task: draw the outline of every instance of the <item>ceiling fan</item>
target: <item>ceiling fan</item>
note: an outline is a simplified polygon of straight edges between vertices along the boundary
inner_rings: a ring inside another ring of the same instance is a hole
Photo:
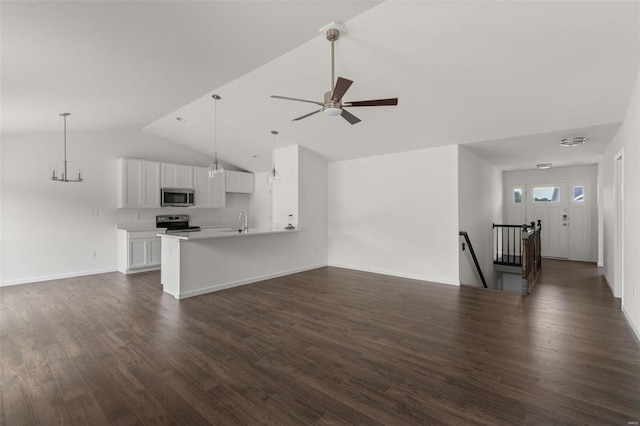
[[[344,108],[346,107],[385,106],[393,106],[398,104],[398,98],[393,98],[361,101],[343,102],[342,99],[345,94],[353,82],[353,81],[340,77],[335,82],[334,73],[334,42],[339,38],[340,30],[333,25],[330,25],[326,32],[326,37],[331,43],[331,85],[332,89],[324,94],[324,101],[321,102],[275,95],[270,96],[273,98],[303,102],[315,104],[321,106],[322,108],[294,119],[291,121],[298,121],[323,111],[325,115],[332,116],[340,115],[352,125],[362,121]]]

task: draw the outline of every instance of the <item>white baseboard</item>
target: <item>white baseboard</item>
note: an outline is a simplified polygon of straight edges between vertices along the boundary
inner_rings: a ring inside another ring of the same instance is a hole
[[[119,269],[118,268],[118,272],[120,272],[126,274],[126,275],[152,271],[156,270],[160,270],[162,268],[159,266],[155,266],[153,267],[137,269],[128,269],[124,272]]]
[[[279,277],[315,269],[328,266],[325,262],[321,264],[311,265],[271,274],[268,274],[232,282],[214,285],[198,289],[180,293],[174,297],[179,300],[187,298],[231,288]]]
[[[429,276],[412,274],[407,274],[399,273],[395,271],[390,271],[372,268],[355,266],[336,263],[329,263],[329,267],[336,267],[366,272],[411,279],[422,281],[452,285],[456,286],[460,286],[460,282],[446,278]]]
[[[604,267],[604,263],[602,262],[597,262],[597,267],[601,267],[602,268]]]
[[[612,284],[608,278],[605,272],[603,270],[602,275],[603,277],[608,286],[609,287],[612,294],[615,298],[615,292]]]
[[[83,276],[99,274],[112,272],[116,272],[118,268],[103,268],[105,269],[100,269],[59,274],[33,277],[11,280],[1,281],[0,286],[1,287],[38,282],[55,280]]]
[[[640,331],[634,324],[631,319],[627,314],[625,310],[623,308],[623,312],[627,321],[635,335],[636,335],[637,340],[640,342]]]

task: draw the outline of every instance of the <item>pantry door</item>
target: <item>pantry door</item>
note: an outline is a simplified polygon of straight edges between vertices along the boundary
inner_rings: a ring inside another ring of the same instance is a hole
[[[569,215],[568,208],[569,196],[566,183],[557,183],[553,184],[531,184],[527,185],[526,195],[527,221],[530,222],[542,220],[542,231],[541,238],[542,242],[541,255],[544,257],[563,258],[565,259],[569,258]]]

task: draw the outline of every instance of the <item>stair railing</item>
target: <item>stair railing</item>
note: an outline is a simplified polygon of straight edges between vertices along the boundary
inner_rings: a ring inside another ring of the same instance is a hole
[[[494,264],[513,266],[521,266],[522,264],[523,243],[521,233],[524,225],[493,224],[494,235],[495,239],[495,250],[493,258]]]
[[[459,231],[459,235],[464,237],[467,245],[471,254],[477,270],[482,282],[484,288],[488,288],[487,284],[478,261],[474,250],[470,240],[467,232],[463,231]]]

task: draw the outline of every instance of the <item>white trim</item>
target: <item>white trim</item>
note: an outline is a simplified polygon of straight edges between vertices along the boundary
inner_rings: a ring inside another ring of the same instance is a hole
[[[10,286],[15,285],[54,280],[84,276],[115,272],[117,271],[117,268],[106,268],[94,270],[73,272],[69,273],[42,276],[4,281],[0,283],[0,287]]]
[[[623,313],[627,322],[634,333],[639,342],[640,342],[640,330],[637,329],[629,316],[627,315],[625,310],[622,310]]]
[[[434,283],[438,283],[457,286],[461,286],[459,280],[452,280],[448,278],[437,277],[421,275],[409,274],[404,274],[393,271],[381,270],[373,268],[359,267],[351,265],[342,264],[338,263],[329,263],[328,266],[361,271],[385,275],[412,279]]]
[[[604,266],[604,262],[597,262],[597,267],[603,268]]]
[[[126,275],[144,272],[147,272],[161,269],[161,266],[154,266],[152,267],[143,268],[133,269],[127,269],[126,272],[124,272]]]
[[[614,155],[614,251],[615,255],[614,266],[615,276],[614,289],[614,296],[621,297],[621,307],[624,308],[624,280],[625,276],[624,253],[625,221],[624,210],[624,188],[625,184],[624,177],[624,148],[622,148]]]
[[[177,295],[172,295],[179,300],[204,294],[219,291],[226,289],[240,286],[254,283],[270,279],[294,274],[320,268],[328,266],[325,262],[321,264],[312,265],[276,273],[263,275],[246,279],[220,284],[180,293]]]
[[[615,297],[614,289],[612,284],[608,278],[605,272],[603,270],[602,275],[603,277],[608,286],[609,287],[612,294]]]

